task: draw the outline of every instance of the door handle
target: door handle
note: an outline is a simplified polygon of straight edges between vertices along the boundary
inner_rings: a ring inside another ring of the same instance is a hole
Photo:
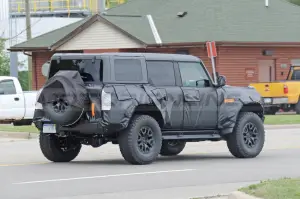
[[[15,101],[19,101],[19,98],[17,97],[14,98]]]

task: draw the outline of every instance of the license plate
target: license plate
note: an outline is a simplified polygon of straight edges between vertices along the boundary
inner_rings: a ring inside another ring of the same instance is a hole
[[[271,103],[272,102],[271,98],[264,98],[264,102],[267,103]]]
[[[56,125],[54,124],[44,124],[43,127],[43,133],[56,133]]]

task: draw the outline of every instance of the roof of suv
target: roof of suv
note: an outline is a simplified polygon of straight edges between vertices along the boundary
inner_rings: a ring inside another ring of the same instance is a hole
[[[52,59],[54,59],[58,57],[63,57],[74,56],[83,57],[81,56],[88,57],[92,57],[96,56],[97,57],[108,56],[112,56],[131,57],[143,57],[147,60],[161,60],[161,61],[165,60],[165,61],[169,60],[180,61],[188,61],[199,62],[200,60],[198,57],[190,55],[178,54],[158,53],[136,53],[123,52],[119,53],[73,53],[57,53],[52,56]]]

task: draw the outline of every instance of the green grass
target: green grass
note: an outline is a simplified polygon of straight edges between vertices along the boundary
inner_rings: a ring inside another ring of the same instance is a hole
[[[241,191],[247,194],[261,198],[266,199],[299,199],[300,197],[300,178],[293,179],[287,178],[281,178],[283,179],[275,180],[269,180],[261,182],[261,183],[248,186],[248,187],[242,188],[238,191]]]
[[[264,123],[268,125],[277,125],[294,124],[300,124],[300,115],[266,115],[265,121]]]
[[[3,126],[1,123],[0,127],[0,131],[5,132],[23,132],[38,133],[38,131],[36,127],[34,125],[30,126],[16,126],[3,124]]]

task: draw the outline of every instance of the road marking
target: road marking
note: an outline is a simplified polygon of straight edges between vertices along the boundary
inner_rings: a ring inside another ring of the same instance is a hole
[[[183,172],[194,171],[197,169],[185,169],[181,170],[175,170],[157,171],[149,172],[133,173],[119,174],[105,175],[99,176],[81,177],[74,178],[56,179],[49,180],[33,181],[22,182],[16,183],[12,183],[16,185],[25,184],[29,184],[42,183],[53,182],[68,181],[79,180],[92,179],[103,178],[118,177],[129,176],[144,175],[153,174],[168,173]]]
[[[0,167],[7,167],[20,166],[35,165],[47,164],[50,162],[38,162],[34,163],[26,163],[12,164],[0,164]]]

